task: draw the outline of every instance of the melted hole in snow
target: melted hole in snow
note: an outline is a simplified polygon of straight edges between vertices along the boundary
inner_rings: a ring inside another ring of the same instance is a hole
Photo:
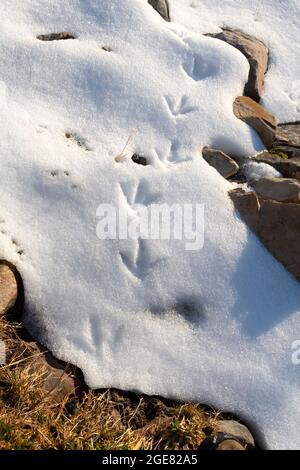
[[[132,157],[132,161],[137,164],[145,166],[149,165],[148,164],[147,160],[146,158],[135,153]]]
[[[176,301],[173,305],[163,309],[161,307],[155,306],[150,308],[151,313],[161,316],[172,315],[179,316],[185,321],[193,326],[198,326],[206,320],[206,315],[204,306],[200,299],[195,297],[182,297]]]
[[[59,32],[61,33],[56,33],[44,34],[37,36],[37,39],[41,41],[52,41],[63,40],[76,39],[76,38],[72,33],[66,32]]]

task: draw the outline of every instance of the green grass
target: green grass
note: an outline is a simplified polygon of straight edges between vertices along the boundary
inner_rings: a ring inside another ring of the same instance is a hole
[[[275,148],[272,149],[268,152],[275,157],[277,157],[285,160],[290,158],[289,157],[286,153],[285,153],[275,147]]]

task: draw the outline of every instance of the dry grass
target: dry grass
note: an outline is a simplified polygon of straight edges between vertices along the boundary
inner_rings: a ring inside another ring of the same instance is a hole
[[[114,390],[107,390],[99,392],[85,391],[79,396],[67,396],[59,403],[54,402],[50,394],[43,389],[45,373],[43,369],[33,373],[32,366],[33,357],[37,354],[31,343],[20,339],[21,326],[0,318],[0,339],[5,340],[8,352],[8,361],[6,366],[0,367],[0,449],[13,450],[29,449],[34,450],[54,449],[75,450],[147,449],[197,449],[202,440],[215,429],[217,414],[198,405],[174,403],[157,398],[134,395]]]

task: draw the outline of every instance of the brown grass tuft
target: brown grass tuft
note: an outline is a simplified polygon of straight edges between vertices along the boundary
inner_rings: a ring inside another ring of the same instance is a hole
[[[0,317],[0,339],[4,340],[7,348],[7,365],[0,367],[0,449],[11,450],[40,450],[51,449],[74,450],[108,450],[117,449],[124,450],[131,449],[136,450],[197,449],[202,440],[215,429],[217,413],[192,403],[180,404],[154,397],[139,396],[111,389],[99,392],[87,391],[78,396],[74,395],[66,396],[59,404],[53,401],[50,394],[43,387],[46,372],[42,368],[37,371],[32,365],[38,354],[35,345],[20,338],[22,327],[18,324],[13,324]]]

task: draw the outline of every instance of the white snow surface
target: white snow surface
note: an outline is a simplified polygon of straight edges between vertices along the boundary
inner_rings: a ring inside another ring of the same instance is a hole
[[[275,169],[275,168],[268,164],[260,162],[250,161],[242,166],[242,170],[248,182],[249,181],[254,180],[258,180],[264,177],[277,178],[283,177],[282,176],[282,174]]]
[[[266,85],[265,103],[283,119],[291,121],[299,118],[299,89],[296,85],[299,50],[296,33],[299,29],[299,3],[294,0],[278,1],[170,0],[173,23],[167,23],[143,0],[0,0],[1,113],[0,166],[0,256],[16,264],[24,279],[26,298],[25,321],[32,333],[58,357],[80,366],[90,387],[114,387],[206,403],[237,414],[255,428],[267,448],[299,448],[300,368],[292,363],[292,343],[300,337],[300,286],[267,251],[239,218],[227,194],[231,185],[203,160],[200,149],[207,144],[245,158],[263,149],[260,139],[248,126],[234,117],[232,110],[233,99],[242,93],[248,74],[248,62],[242,54],[222,41],[206,37],[200,33],[217,31],[222,22],[260,36],[270,46],[272,59]],[[132,214],[134,203],[148,207],[154,203],[205,204],[205,242],[202,250],[185,251],[185,241],[154,241],[98,240],[96,209],[102,202],[120,206],[122,211]],[[69,30],[77,35],[75,40],[48,42],[37,41],[36,35]],[[87,140],[90,152],[64,136],[68,130]],[[145,155],[151,163],[146,167],[133,163],[130,158],[133,152]],[[129,138],[125,159],[114,161]],[[112,48],[112,52],[104,52],[103,46]]]
[[[266,77],[265,88],[262,104],[275,114],[280,122],[292,122],[300,119],[300,43],[299,39],[300,17],[300,0],[295,0],[170,0],[171,16],[176,23],[175,30],[177,29],[177,23],[197,33],[204,33],[220,32],[222,27],[236,28],[263,41],[270,50],[268,73]]]

